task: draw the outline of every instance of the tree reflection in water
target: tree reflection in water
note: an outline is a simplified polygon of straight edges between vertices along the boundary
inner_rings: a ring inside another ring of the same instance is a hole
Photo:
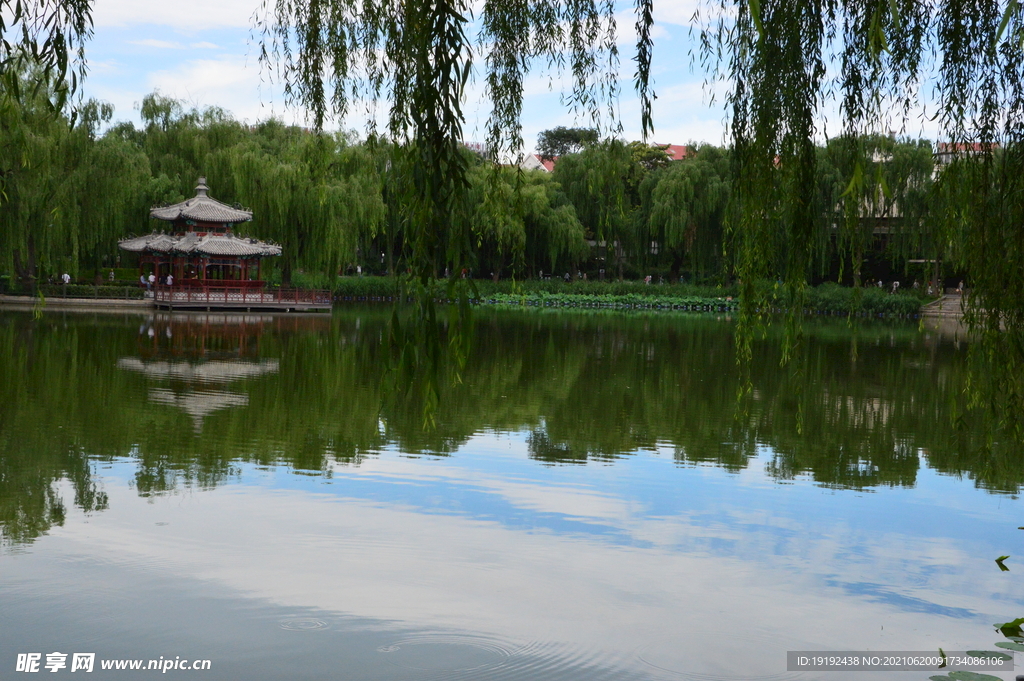
[[[423,429],[422,406],[382,393],[387,308],[343,309],[329,316],[158,315],[154,317],[50,314],[35,322],[28,314],[4,313],[0,318],[0,529],[5,544],[24,544],[62,522],[67,511],[57,483],[67,481],[79,509],[101,511],[108,501],[92,476],[96,465],[127,457],[138,465],[134,483],[140,496],[216,486],[238,475],[239,464],[283,465],[297,471],[328,476],[336,465],[354,465],[388,447],[409,455],[453,455],[477,432],[524,432],[530,457],[544,465],[607,463],[648,450],[671,451],[679,465],[712,465],[734,472],[746,470],[759,452],[769,452],[765,471],[779,481],[804,476],[833,487],[913,486],[920,466],[971,479],[984,490],[1017,494],[1024,480],[1024,463],[1001,438],[997,422],[967,408],[964,395],[969,370],[965,345],[946,332],[902,324],[866,324],[854,329],[841,322],[808,322],[796,368],[778,366],[782,331],[771,330],[754,348],[750,369],[753,389],[739,411],[736,402],[737,370],[730,319],[666,314],[477,312],[474,345],[458,385],[443,386],[434,429]]]

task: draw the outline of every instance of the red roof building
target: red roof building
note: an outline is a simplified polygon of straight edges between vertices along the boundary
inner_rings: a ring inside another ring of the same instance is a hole
[[[964,158],[992,152],[1000,148],[998,143],[949,143],[941,142],[936,144],[936,151],[934,155],[937,164],[941,166],[947,165],[957,158]]]
[[[654,146],[660,146],[665,148],[665,152],[669,159],[669,160],[676,161],[683,160],[686,158],[692,153],[688,147],[684,145],[677,145],[671,144],[665,145],[657,144]]]
[[[559,157],[555,157],[551,159],[543,159],[540,155],[534,154],[527,154],[523,159],[520,165],[524,170],[542,170],[546,172],[552,172]]]

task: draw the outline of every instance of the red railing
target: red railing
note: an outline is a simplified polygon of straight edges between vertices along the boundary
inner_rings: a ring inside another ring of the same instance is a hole
[[[193,281],[180,286],[177,282],[173,286],[157,285],[154,292],[155,303],[177,306],[201,305],[223,307],[276,306],[284,307],[290,304],[305,306],[330,307],[332,300],[331,291],[300,289],[273,289],[267,290],[250,286],[243,286],[209,285],[198,285]],[[254,282],[238,282],[246,285]]]
[[[230,288],[261,289],[265,287],[266,282],[261,280],[215,280],[185,279],[179,280],[175,279],[174,287],[198,288],[206,288],[215,289]]]
[[[250,289],[261,289],[265,287],[266,282],[261,280],[209,280],[187,279],[176,279],[173,285],[174,289],[187,288],[193,289],[198,288],[221,289],[231,288]],[[165,284],[158,282],[154,284],[154,288],[168,288]],[[140,282],[139,287],[146,288],[149,286]]]

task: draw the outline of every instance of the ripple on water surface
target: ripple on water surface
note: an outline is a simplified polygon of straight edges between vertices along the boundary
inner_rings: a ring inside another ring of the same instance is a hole
[[[328,623],[319,619],[306,617],[304,618],[291,618],[280,621],[279,625],[282,629],[290,631],[315,631],[325,629],[329,626]]]
[[[504,664],[515,654],[516,646],[493,638],[469,635],[443,635],[439,634],[408,637],[376,648],[378,652],[387,655],[387,661],[398,666],[421,671],[434,672],[457,672],[476,671],[498,667]]]
[[[807,677],[801,673],[786,671],[786,650],[809,649],[806,644],[767,632],[703,632],[682,632],[676,636],[654,640],[642,647],[637,654],[638,659],[661,678],[691,679],[695,681],[749,681],[762,680],[785,681]]]
[[[486,679],[490,681],[536,681],[555,678],[573,680],[599,681],[603,679],[650,679],[649,673],[638,673],[622,660],[598,651],[583,651],[573,647],[555,643],[535,642],[524,644],[485,636],[440,633],[409,636],[376,648],[389,663],[417,672],[418,681],[436,681],[459,678]]]

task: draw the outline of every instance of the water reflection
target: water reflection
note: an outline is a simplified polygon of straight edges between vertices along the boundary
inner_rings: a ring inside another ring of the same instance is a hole
[[[974,428],[968,415],[953,420],[967,378],[963,353],[945,334],[904,326],[868,326],[853,330],[841,324],[809,324],[807,344],[793,366],[781,369],[776,362],[778,338],[771,334],[755,348],[752,395],[737,410],[737,376],[730,323],[706,318],[607,315],[479,314],[475,346],[459,385],[445,387],[435,430],[422,429],[420,407],[382,394],[384,311],[371,309],[334,316],[163,314],[143,318],[48,316],[36,323],[27,315],[0,316],[0,376],[6,396],[0,411],[0,435],[6,443],[3,535],[6,541],[28,541],[66,513],[52,491],[55,480],[70,479],[82,509],[102,509],[105,497],[90,482],[90,463],[129,457],[138,464],[137,490],[145,495],[183,486],[213,487],[230,478],[240,462],[275,465],[327,476],[336,463],[355,465],[389,447],[408,455],[450,455],[480,432],[525,432],[529,458],[546,465],[608,463],[643,452],[669,451],[681,466],[713,465],[739,473],[768,451],[764,472],[780,482],[806,476],[823,485],[858,489],[915,485],[922,466],[972,480],[983,489],[1016,494],[1024,480],[1024,462],[1006,447],[988,446],[990,433]]]
[[[1006,503],[1024,481],[1024,463],[974,426],[969,417],[952,419],[965,382],[964,352],[948,336],[911,326],[808,324],[808,340],[792,367],[780,368],[772,332],[755,347],[750,399],[738,407],[732,330],[728,321],[672,315],[478,314],[476,341],[459,385],[444,390],[436,430],[423,431],[421,408],[382,392],[384,309],[340,311],[333,317],[170,315],[149,317],[0,315],[0,536],[5,544],[0,609],[16,626],[0,635],[0,665],[15,651],[80,649],[123,658],[185,653],[216,660],[215,678],[446,679],[559,679],[785,678],[785,649],[964,649],[988,644],[988,624],[1019,616],[1024,600],[1012,579],[988,565],[1014,539],[1016,506]]]
[[[277,359],[259,359],[259,339],[275,321],[274,316],[159,314],[139,327],[138,356],[120,357],[117,362],[118,368],[143,374],[164,387],[152,387],[147,395],[150,402],[178,407],[193,418],[195,434],[202,433],[204,418],[218,410],[249,405],[248,394],[213,388],[274,373],[280,369]]]

